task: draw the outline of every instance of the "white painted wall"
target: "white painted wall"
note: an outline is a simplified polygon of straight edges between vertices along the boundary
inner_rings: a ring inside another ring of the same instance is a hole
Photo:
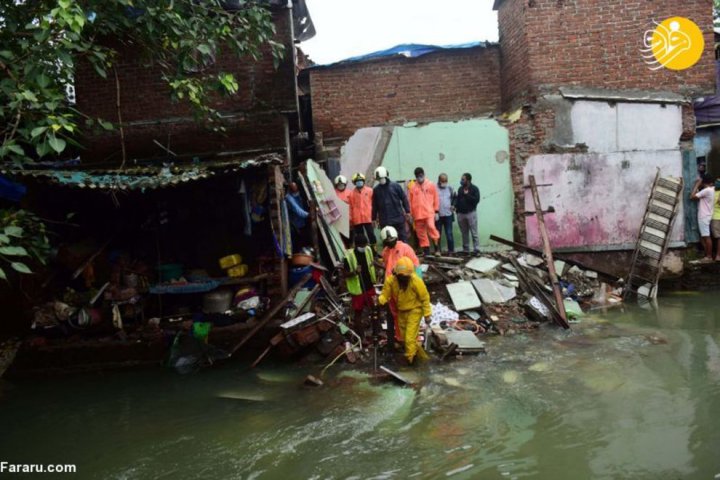
[[[571,118],[573,134],[573,143],[583,143],[589,146],[589,152],[605,153],[635,151],[647,151],[678,150],[680,137],[682,133],[682,111],[679,105],[670,104],[634,103],[609,103],[605,101],[592,101],[582,100],[574,102],[571,111]]]

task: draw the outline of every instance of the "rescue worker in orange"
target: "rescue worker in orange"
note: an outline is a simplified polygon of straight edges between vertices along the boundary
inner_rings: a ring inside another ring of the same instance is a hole
[[[411,211],[411,214],[414,220],[414,224],[419,243],[425,254],[429,254],[431,241],[435,252],[439,252],[439,245],[440,235],[434,223],[439,219],[439,197],[437,189],[434,183],[426,179],[424,171],[421,167],[417,167],[414,172],[416,181],[408,188],[408,193]]]
[[[399,329],[404,343],[404,354],[409,364],[413,364],[416,357],[423,361],[430,358],[418,342],[418,335],[421,321],[424,316],[428,320],[432,312],[429,293],[425,284],[417,275],[412,260],[407,257],[402,257],[397,262],[391,276],[386,278],[382,292],[377,300],[380,305],[385,305],[393,299],[397,299]]]
[[[334,181],[335,192],[338,198],[339,198],[347,204],[351,201],[349,199],[351,191],[347,189],[347,178],[342,175],[338,175]]]
[[[365,176],[361,173],[355,173],[352,178],[355,188],[353,188],[349,195],[350,217],[350,225],[354,235],[363,234],[367,237],[369,245],[376,245],[376,239],[372,222],[372,203],[373,189],[365,185]]]
[[[418,258],[412,248],[406,243],[398,239],[398,231],[393,226],[387,226],[381,230],[380,234],[383,245],[382,256],[385,273],[386,278],[392,275],[394,267],[398,260],[403,257],[409,257],[416,268],[420,265]]]
[[[419,269],[419,261],[413,249],[405,242],[399,240],[397,230],[391,226],[386,226],[381,230],[380,235],[384,246],[382,253],[383,265],[385,269],[385,280],[393,275],[393,270],[399,259],[403,257],[410,258],[415,268]],[[396,299],[391,298],[388,304],[390,314],[388,317],[388,337],[393,336],[399,342],[403,341],[397,320],[397,304]]]

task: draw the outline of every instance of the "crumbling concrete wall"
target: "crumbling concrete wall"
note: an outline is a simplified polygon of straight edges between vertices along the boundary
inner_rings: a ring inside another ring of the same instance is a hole
[[[498,111],[500,107],[500,69],[499,48],[495,45],[484,47],[450,50],[427,54],[417,58],[389,58],[310,69],[310,79],[312,95],[313,124],[315,132],[321,132],[326,141],[332,138],[349,138],[356,130],[366,127],[389,125],[400,125],[410,121],[421,122],[479,117]]]

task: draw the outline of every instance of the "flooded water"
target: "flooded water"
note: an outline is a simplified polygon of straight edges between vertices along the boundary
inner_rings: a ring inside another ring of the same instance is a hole
[[[330,479],[456,478],[639,479],[714,479],[720,472],[720,302],[717,294],[677,294],[661,298],[658,311],[633,309],[591,315],[568,334],[550,326],[537,334],[490,340],[487,355],[444,364],[433,364],[410,372],[423,385],[419,391],[390,385],[372,386],[364,374],[333,367],[328,374],[329,386],[311,390],[297,385],[310,370],[275,366],[247,372],[238,364],[185,377],[161,370],[7,382],[0,389],[0,460],[15,463],[76,463],[79,478],[143,479],[147,478]]]

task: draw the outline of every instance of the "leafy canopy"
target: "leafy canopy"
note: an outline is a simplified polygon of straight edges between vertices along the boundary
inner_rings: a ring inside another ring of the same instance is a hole
[[[100,77],[112,79],[113,62],[117,54],[108,39],[132,45],[160,70],[175,99],[190,102],[198,116],[215,121],[219,119],[218,113],[209,106],[209,98],[215,92],[234,94],[240,88],[232,73],[204,69],[223,51],[255,59],[259,58],[263,44],[270,45],[275,62],[282,56],[282,44],[273,41],[274,27],[270,12],[260,5],[242,0],[230,2],[215,0],[0,0],[0,161],[23,163],[65,151],[81,129],[96,128],[114,129],[116,119],[93,119],[76,110],[66,99],[66,86],[72,84],[75,64],[82,60],[88,61]],[[240,4],[234,11],[223,7],[227,3]],[[112,103],[116,99],[103,99]]]

